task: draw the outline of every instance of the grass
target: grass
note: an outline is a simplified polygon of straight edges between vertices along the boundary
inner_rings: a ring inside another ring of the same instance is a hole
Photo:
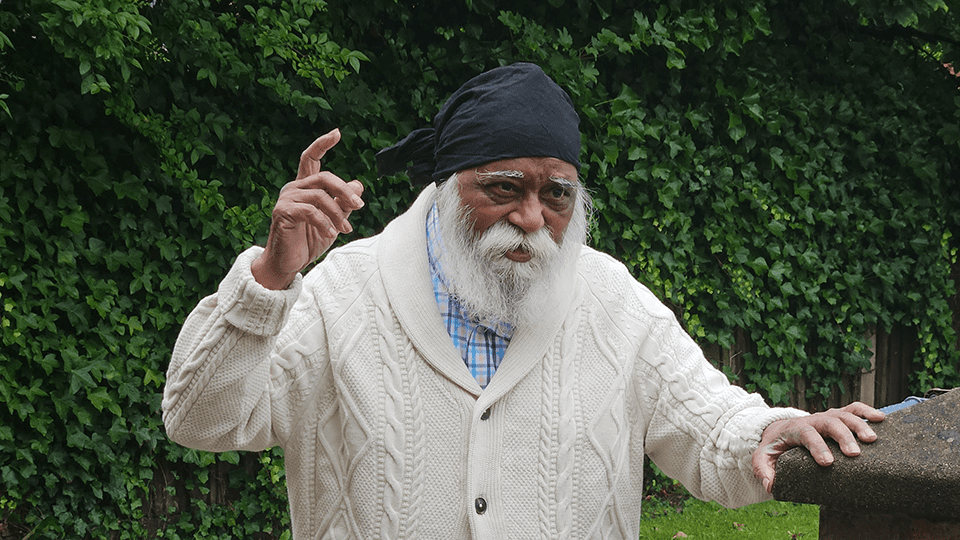
[[[713,502],[703,502],[688,496],[672,496],[665,498],[649,498],[644,502],[639,539],[652,540],[680,538],[722,540],[814,540],[818,539],[819,511],[818,506],[776,501],[770,501],[737,509],[726,509]]]

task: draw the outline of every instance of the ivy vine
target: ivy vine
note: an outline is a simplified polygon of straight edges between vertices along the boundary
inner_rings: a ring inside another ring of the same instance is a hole
[[[209,454],[181,448],[166,440],[158,411],[164,373],[181,322],[201,297],[212,292],[239,250],[264,240],[275,193],[292,177],[300,151],[319,134],[339,125],[344,136],[327,165],[342,176],[365,182],[367,207],[355,215],[355,236],[375,234],[416,196],[404,178],[375,178],[374,153],[427,122],[458,84],[482,70],[517,60],[536,61],[569,91],[582,117],[584,181],[594,193],[598,212],[592,243],[616,256],[673,308],[698,341],[731,346],[736,331],[747,332],[755,345],[740,380],[778,404],[785,402],[798,376],[808,379],[810,396],[830,396],[843,377],[865,366],[868,331],[901,325],[917,331],[914,389],[960,384],[953,311],[960,216],[960,82],[947,67],[960,65],[960,24],[956,11],[940,0],[666,1],[555,0],[496,6],[492,0],[453,2],[335,1],[27,0],[0,3],[0,355],[0,528],[19,538],[290,538],[281,452]],[[233,467],[229,482],[237,497],[230,504],[209,504],[213,473],[222,463]],[[156,511],[156,501],[182,502]]]

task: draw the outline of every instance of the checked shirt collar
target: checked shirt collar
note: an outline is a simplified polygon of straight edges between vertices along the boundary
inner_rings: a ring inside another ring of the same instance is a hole
[[[432,281],[436,300],[447,331],[465,363],[481,387],[485,388],[490,381],[503,358],[507,347],[513,335],[513,328],[508,323],[484,321],[468,316],[457,299],[448,293],[444,274],[436,255],[443,249],[439,227],[438,212],[435,204],[428,214],[426,222],[427,250]]]

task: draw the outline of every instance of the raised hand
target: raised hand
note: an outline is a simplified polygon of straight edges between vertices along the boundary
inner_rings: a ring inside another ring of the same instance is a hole
[[[287,288],[299,272],[325,252],[334,242],[338,234],[353,232],[348,219],[351,213],[364,205],[362,199],[363,185],[358,181],[345,182],[331,172],[321,170],[320,159],[340,141],[340,133],[337,128],[314,141],[301,155],[296,179],[283,187],[272,213],[272,220],[267,244],[264,251],[251,267],[255,279],[266,288],[280,290]]]

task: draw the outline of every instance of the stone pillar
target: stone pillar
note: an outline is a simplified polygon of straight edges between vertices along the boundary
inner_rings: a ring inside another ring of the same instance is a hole
[[[861,455],[854,458],[845,457],[833,441],[827,441],[836,459],[831,467],[819,467],[805,448],[794,448],[784,454],[778,461],[773,493],[778,500],[820,505],[820,539],[867,540],[960,540],[960,388],[889,414],[883,422],[871,425],[878,435],[878,440],[871,444],[861,443]]]

